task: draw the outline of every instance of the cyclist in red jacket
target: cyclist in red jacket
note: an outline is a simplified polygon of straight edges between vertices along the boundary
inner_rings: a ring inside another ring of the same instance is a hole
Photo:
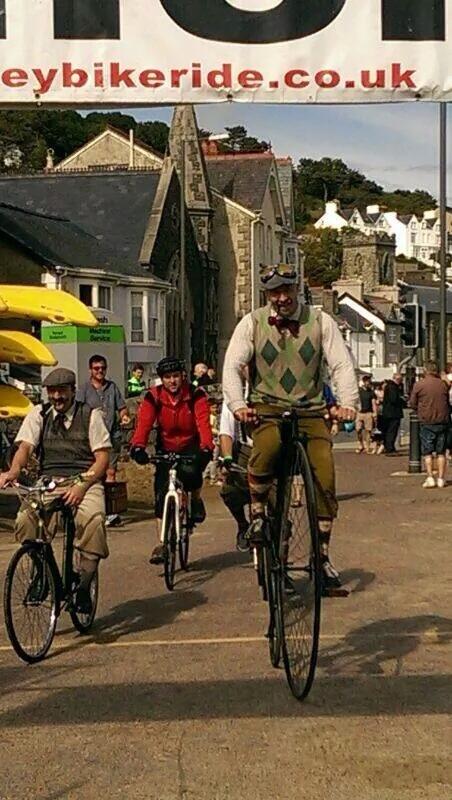
[[[146,464],[149,460],[146,450],[151,430],[155,425],[158,432],[158,441],[157,448],[159,452],[176,452],[195,456],[194,462],[189,464],[179,464],[178,475],[186,490],[192,492],[192,512],[194,523],[202,523],[206,517],[205,507],[201,495],[204,469],[211,459],[214,447],[209,418],[210,414],[208,399],[203,389],[191,387],[186,378],[184,364],[180,359],[168,357],[161,360],[157,366],[157,373],[161,379],[162,385],[149,389],[139,409],[136,427],[131,443],[131,457],[139,464]],[[162,518],[164,500],[167,489],[169,467],[165,464],[157,464],[155,478],[155,512],[158,520]],[[163,550],[160,544],[152,550],[151,563],[161,563]]]

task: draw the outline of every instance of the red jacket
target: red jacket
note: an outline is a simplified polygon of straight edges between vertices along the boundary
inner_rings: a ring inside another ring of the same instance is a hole
[[[148,441],[151,430],[155,424],[159,431],[160,445],[164,451],[179,452],[191,449],[213,450],[214,446],[209,418],[210,412],[208,400],[204,390],[191,388],[186,382],[176,396],[165,390],[163,386],[154,387],[147,392],[138,412],[137,422],[131,445],[145,447]]]

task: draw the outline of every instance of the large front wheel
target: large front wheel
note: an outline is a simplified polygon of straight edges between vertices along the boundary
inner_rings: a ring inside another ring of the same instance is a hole
[[[52,643],[59,613],[58,576],[53,559],[49,558],[47,546],[33,542],[27,542],[14,553],[7,570],[4,588],[4,611],[7,634],[17,655],[27,663],[35,663],[41,661],[47,653]]]
[[[289,685],[295,697],[300,700],[306,699],[314,679],[319,647],[321,600],[321,571],[316,500],[313,476],[305,448],[298,442],[294,445],[292,463],[284,486],[280,521],[281,600],[282,642],[283,659]]]

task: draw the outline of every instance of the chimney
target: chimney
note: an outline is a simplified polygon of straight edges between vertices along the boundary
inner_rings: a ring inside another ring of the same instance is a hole
[[[338,200],[334,200],[326,202],[325,207],[325,212],[328,213],[337,213],[340,209],[340,201]]]
[[[202,151],[204,156],[215,156],[219,155],[219,150],[217,141],[206,139],[201,139],[201,143]]]
[[[51,147],[47,149],[46,159],[46,163],[45,172],[49,172],[53,171],[54,167],[54,151]]]
[[[129,131],[129,169],[134,169],[135,165],[134,140],[134,130],[131,128]]]
[[[379,214],[380,212],[380,205],[376,204],[372,204],[374,205],[369,205],[366,207],[366,211],[368,215],[375,214]]]

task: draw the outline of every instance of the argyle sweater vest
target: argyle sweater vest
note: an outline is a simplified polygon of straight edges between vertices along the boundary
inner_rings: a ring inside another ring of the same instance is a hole
[[[285,407],[297,406],[309,410],[324,410],[322,371],[322,345],[321,312],[309,306],[302,306],[300,312],[300,329],[297,337],[287,332],[279,332],[276,326],[271,326],[268,322],[271,311],[270,305],[257,310],[252,314],[255,352],[251,372],[251,401],[255,403],[268,403]]]

